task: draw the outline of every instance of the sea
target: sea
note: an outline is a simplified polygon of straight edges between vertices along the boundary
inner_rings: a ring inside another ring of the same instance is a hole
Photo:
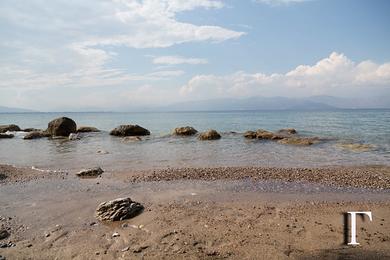
[[[172,167],[216,167],[239,166],[282,167],[314,167],[376,165],[390,165],[390,109],[370,110],[295,111],[229,111],[207,112],[101,112],[25,113],[0,113],[0,124],[16,124],[23,128],[36,128],[45,129],[50,120],[64,116],[71,118],[80,126],[93,126],[103,131],[96,133],[87,133],[82,135],[80,140],[50,139],[23,140],[24,132],[16,132],[13,139],[0,139],[0,163],[46,170],[76,171],[81,169],[98,166],[110,171],[153,169]],[[326,141],[309,146],[298,146],[281,144],[272,141],[244,139],[243,133],[248,130],[264,129],[274,131],[282,128],[295,128],[300,135],[321,137]],[[122,138],[109,135],[109,131],[121,124],[137,124],[150,130],[151,136],[145,138],[141,141],[127,141]],[[175,127],[191,125],[200,132],[210,129],[216,129],[222,136],[221,140],[209,141],[199,141],[196,136],[190,137],[178,137],[170,135]]]

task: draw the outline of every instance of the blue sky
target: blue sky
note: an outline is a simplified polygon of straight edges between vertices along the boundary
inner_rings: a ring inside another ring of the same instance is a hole
[[[165,104],[181,101],[231,97],[271,96],[304,97],[315,95],[328,95],[353,98],[390,96],[390,6],[390,1],[334,0],[243,0],[239,1],[197,0],[163,0],[159,1],[103,0],[70,1],[62,0],[45,1],[41,0],[22,1],[18,0],[2,0],[0,4],[0,84],[1,91],[0,105],[44,110],[123,109],[135,106],[145,106]]]

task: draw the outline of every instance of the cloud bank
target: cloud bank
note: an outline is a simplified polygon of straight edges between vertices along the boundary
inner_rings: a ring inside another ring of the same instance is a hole
[[[188,83],[181,87],[180,92],[182,96],[197,99],[224,97],[274,96],[287,96],[292,97],[316,95],[333,95],[337,93],[353,95],[360,91],[370,93],[370,89],[377,88],[384,88],[388,89],[390,86],[390,63],[378,64],[368,60],[356,63],[347,58],[344,54],[333,52],[330,56],[319,61],[313,65],[299,65],[294,69],[283,74],[276,73],[272,74],[256,73],[248,73],[240,71],[227,75],[219,76],[211,74],[205,75],[197,75],[191,78]]]

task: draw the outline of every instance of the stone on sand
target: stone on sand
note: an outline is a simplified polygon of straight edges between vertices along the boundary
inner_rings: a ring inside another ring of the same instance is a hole
[[[94,167],[96,168],[93,168],[82,170],[76,174],[77,176],[82,177],[97,177],[101,175],[104,171],[104,170],[99,167]]]
[[[9,233],[6,229],[2,228],[0,228],[0,240],[8,238],[10,234]]]
[[[120,198],[106,202],[101,203],[97,208],[95,214],[96,218],[101,221],[118,221],[123,220],[134,217],[141,213],[144,208],[140,203],[132,201],[131,198]]]
[[[65,117],[60,117],[49,122],[48,127],[46,131],[52,135],[53,136],[64,136],[68,137],[71,133],[75,133],[77,129],[77,127],[76,123],[72,119]]]
[[[121,125],[117,127],[110,132],[110,135],[119,136],[143,136],[150,135],[150,131],[138,125]]]
[[[221,135],[215,130],[212,129],[205,132],[203,132],[199,135],[199,139],[202,140],[216,140],[221,138]]]

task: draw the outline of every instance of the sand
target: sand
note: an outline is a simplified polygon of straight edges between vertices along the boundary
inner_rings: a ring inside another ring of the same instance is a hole
[[[74,174],[42,172],[2,165],[0,169],[0,224],[12,234],[0,243],[14,246],[0,249],[0,255],[8,259],[220,259],[308,259],[317,258],[334,259],[338,257],[344,259],[384,259],[390,257],[390,214],[389,167],[381,166],[314,169],[245,168],[183,169],[169,169],[146,171],[107,172],[97,179],[79,179]],[[124,196],[128,196],[146,206],[144,212],[132,219],[113,223],[101,223],[93,217],[98,203]],[[358,241],[362,245],[355,247],[345,245],[345,223],[344,213],[353,210],[365,210],[373,212],[373,222],[363,221],[358,217]]]

